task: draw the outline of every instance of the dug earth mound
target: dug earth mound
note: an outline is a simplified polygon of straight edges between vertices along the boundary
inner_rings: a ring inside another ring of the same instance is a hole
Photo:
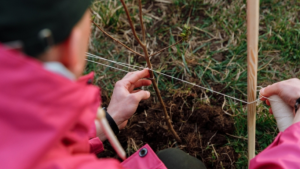
[[[125,129],[121,130],[120,134],[117,136],[120,142],[127,154],[128,157],[145,144],[149,144],[155,152],[163,149],[170,148],[178,148],[201,160],[206,164],[207,168],[235,168],[234,164],[238,157],[233,148],[227,145],[228,141],[226,134],[233,134],[235,130],[232,117],[224,113],[221,107],[223,101],[214,99],[214,102],[222,103],[215,106],[203,103],[203,99],[200,99],[203,94],[201,90],[192,89],[188,91],[173,90],[173,94],[161,93],[166,104],[174,128],[177,132],[182,140],[181,144],[177,143],[169,131],[164,119],[164,115],[159,102],[153,96],[147,100],[141,102],[136,112],[129,121]],[[99,157],[112,157],[117,158],[113,149],[106,140],[105,145],[105,151],[99,154]],[[102,93],[103,107],[108,106],[109,100],[104,91]]]

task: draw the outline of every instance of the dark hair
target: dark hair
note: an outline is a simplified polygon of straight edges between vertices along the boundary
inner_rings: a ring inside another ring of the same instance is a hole
[[[19,0],[0,0],[0,42],[2,43],[11,44],[15,42],[22,45],[23,52],[28,55],[35,57],[44,52],[45,50],[53,45],[63,42],[69,35],[72,29],[81,18],[90,5],[91,1],[89,0]]]

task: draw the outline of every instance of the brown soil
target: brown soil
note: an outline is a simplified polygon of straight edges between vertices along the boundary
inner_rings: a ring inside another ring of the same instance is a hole
[[[203,94],[201,90],[193,88],[191,91],[172,90],[172,95],[167,93],[163,93],[164,99],[175,129],[183,141],[183,144],[177,144],[164,121],[164,116],[159,103],[153,97],[145,101],[142,101],[133,117],[129,121],[125,129],[121,131],[117,137],[129,156],[139,148],[145,144],[149,144],[155,152],[160,150],[172,147],[176,147],[203,161],[206,164],[207,168],[235,168],[234,163],[237,159],[237,154],[232,147],[227,146],[228,140],[225,133],[233,134],[234,130],[234,126],[233,119],[224,113],[221,107],[223,102],[222,97],[215,98],[213,102],[217,107],[201,103],[200,99]],[[114,151],[107,141],[105,144],[105,151],[98,155],[100,157],[116,157]],[[108,100],[104,91],[103,94],[103,106],[107,106]]]

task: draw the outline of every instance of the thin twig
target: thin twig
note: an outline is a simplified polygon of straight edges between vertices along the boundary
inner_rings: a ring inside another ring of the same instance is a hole
[[[162,49],[157,52],[155,52],[155,53],[150,55],[150,57],[151,57],[160,53],[165,50],[178,44],[181,42],[182,42],[183,39],[182,39],[177,42],[169,46]]]
[[[140,23],[142,31],[143,37],[143,43],[146,44],[146,38],[145,29],[142,16],[142,5],[141,0],[139,0],[139,13]]]
[[[249,140],[246,138],[241,136],[237,136],[226,133],[226,135],[236,138],[245,140]]]
[[[129,22],[131,28],[134,36],[135,38],[141,46],[145,46],[144,45],[140,40],[136,33],[135,28],[134,26],[128,10],[126,5],[124,1],[125,0],[121,0],[121,2],[123,6]]]
[[[135,38],[139,44],[142,48],[144,52],[145,55],[144,56],[146,60],[148,68],[151,69],[152,69],[152,66],[150,61],[149,58],[147,47],[145,44],[143,44],[137,35],[134,25],[130,16],[129,12],[125,3],[124,0],[121,0],[121,2],[124,8],[128,20],[132,31]],[[150,77],[153,78],[154,76],[153,72],[151,70],[150,72]],[[143,23],[143,21],[140,22]],[[140,19],[142,19],[141,17]]]
[[[154,74],[152,70],[152,66],[150,60],[146,44],[142,43],[137,35],[132,21],[126,5],[124,1],[125,0],[121,0],[121,2],[124,8],[132,31],[135,38],[138,42],[142,48],[144,52],[145,56],[144,56],[147,63],[148,69],[149,67],[150,78],[152,78],[152,83],[155,90],[157,96],[163,108],[164,113],[165,115],[165,119],[168,125],[168,127],[171,131],[171,132],[177,141],[177,142],[181,143],[181,139],[180,138],[176,132],[173,127],[167,111],[166,107],[162,98],[156,82],[154,78]],[[140,11],[139,9],[140,17],[140,21],[143,25],[142,13],[141,9]],[[143,31],[145,31],[143,27],[141,24],[142,32]],[[143,33],[143,37],[145,38],[145,36]]]
[[[218,161],[218,155],[212,143],[212,147],[215,154],[217,158]]]
[[[114,40],[114,41],[118,43],[130,51],[137,55],[144,57],[144,55],[143,55],[139,53],[138,53],[124,44],[118,40],[114,38],[105,31],[92,20],[92,23],[103,33],[107,36]]]

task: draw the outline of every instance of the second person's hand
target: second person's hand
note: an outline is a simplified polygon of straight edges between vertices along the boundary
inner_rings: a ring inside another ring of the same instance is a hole
[[[265,101],[269,106],[271,102],[270,114],[271,113],[273,113],[280,131],[283,131],[293,123],[299,122],[300,120],[300,113],[297,113],[294,119],[294,116],[296,112],[293,113],[294,107],[296,101],[300,96],[300,80],[295,78],[293,79],[292,79],[276,83],[265,88],[264,88],[260,91],[261,99],[261,100]]]
[[[269,97],[273,95],[277,95],[287,104],[292,107],[294,107],[296,101],[300,96],[300,80],[296,78],[292,78],[294,79],[291,79],[275,83],[266,87],[262,89],[261,88],[260,94],[265,97]],[[266,100],[266,98],[261,98],[261,100]]]
[[[142,90],[135,90],[133,89],[138,88],[144,86],[148,86],[152,84],[151,80],[143,79],[149,77],[149,69],[145,69],[141,71],[129,72],[124,78],[116,83],[115,86],[111,100],[108,107],[107,106],[107,111],[114,120],[120,129],[124,128],[126,125],[129,118],[133,115],[137,108],[140,101],[143,100],[148,99],[150,96],[150,92]]]

